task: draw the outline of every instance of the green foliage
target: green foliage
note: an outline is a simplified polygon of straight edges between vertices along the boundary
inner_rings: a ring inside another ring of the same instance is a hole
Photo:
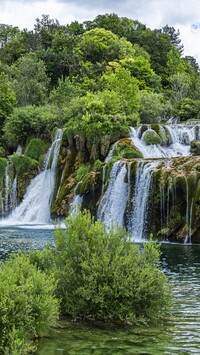
[[[10,158],[15,168],[17,175],[19,176],[23,174],[29,170],[36,169],[37,171],[38,167],[38,162],[35,160],[30,158],[30,157],[23,155],[13,154]]]
[[[7,162],[6,158],[4,158],[0,157],[0,176],[3,177],[5,173],[6,163]]]
[[[88,211],[85,211],[81,214],[73,215],[66,219],[67,232],[63,230],[57,229],[55,235],[56,246],[54,252],[57,268],[58,293],[62,301],[62,312],[77,317],[84,319],[96,319],[127,322],[126,321],[134,322],[140,320],[153,320],[157,321],[165,315],[169,307],[171,297],[170,290],[166,277],[163,272],[159,269],[159,259],[160,255],[159,246],[152,243],[144,245],[144,250],[140,251],[139,247],[133,244],[123,228],[113,227],[108,232],[103,224],[99,221],[95,222]]]
[[[102,81],[103,85],[105,88],[113,91],[116,92],[121,100],[121,109],[124,114],[128,116],[138,111],[139,105],[139,100],[138,102],[139,97],[138,92],[138,81],[133,77],[131,77],[130,71],[127,69],[118,66],[114,72],[109,72],[109,66],[107,71],[104,76],[103,74]]]
[[[162,94],[159,94],[151,92],[143,91],[145,92],[141,92],[140,97],[140,107],[139,112],[142,123],[148,123],[157,122],[164,116],[166,107],[165,106],[164,100]]]
[[[45,335],[48,331],[50,327],[54,325],[58,317],[58,300],[54,297],[56,282],[53,276],[47,276],[31,264],[27,256],[20,254],[17,256],[11,257],[10,260],[4,262],[0,267],[0,352],[3,354],[27,354],[30,350],[34,350],[33,341],[36,338]]]
[[[8,146],[12,146],[17,147],[18,144],[24,146],[28,137],[36,136],[50,141],[52,132],[55,127],[62,127],[64,121],[64,117],[60,113],[58,107],[49,105],[37,107],[29,106],[15,109],[10,117],[8,117],[4,128],[4,137]]]
[[[49,80],[47,76],[44,62],[38,59],[35,54],[31,53],[23,56],[13,65],[12,70],[12,87],[15,92],[18,103],[19,106],[34,105],[40,105],[45,103],[47,95],[47,88]]]
[[[115,147],[113,150],[112,156],[114,157],[130,159],[139,158],[143,158],[143,154],[140,152],[138,148],[133,145],[129,139],[121,139],[115,146]]]
[[[94,64],[99,62],[104,63],[104,62],[108,63],[110,61],[117,59],[121,59],[126,56],[134,54],[134,50],[130,42],[129,42],[124,38],[120,38],[116,35],[109,31],[102,28],[98,28],[91,30],[84,33],[78,45],[77,49],[82,59],[86,62],[90,62]]]
[[[44,155],[46,153],[47,147],[47,143],[44,141],[40,139],[34,138],[32,138],[27,146],[25,151],[25,155],[30,158],[35,160],[40,161],[40,157]]]
[[[82,180],[84,177],[89,171],[91,167],[89,166],[91,165],[87,165],[81,164],[83,165],[80,165],[77,171],[76,178],[78,182]]]
[[[14,91],[10,88],[10,85],[7,78],[6,74],[2,72],[1,74],[0,72],[0,129],[2,129],[2,127],[7,117],[11,114],[16,103],[16,99]]]
[[[200,110],[200,100],[194,100],[187,97],[180,100],[178,107],[176,111],[177,116],[179,116],[181,120],[185,120],[199,118],[200,116],[199,114]]]
[[[49,100],[54,104],[56,104],[60,107],[62,107],[64,105],[68,105],[71,100],[76,96],[78,96],[79,91],[78,87],[73,84],[72,83],[69,78],[65,78],[64,80],[63,76],[61,79],[58,79],[58,83],[57,87],[52,90],[50,94]]]

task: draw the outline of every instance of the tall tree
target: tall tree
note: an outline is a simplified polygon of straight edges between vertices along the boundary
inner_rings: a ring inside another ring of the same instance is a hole
[[[183,53],[184,47],[182,43],[181,44],[180,33],[179,29],[177,30],[173,27],[167,25],[162,28],[162,33],[169,35],[171,42],[171,44],[177,48],[181,54]]]
[[[14,91],[10,88],[10,83],[9,85],[8,79],[5,73],[3,71],[0,75],[0,131],[6,119],[11,113],[16,103],[16,99]]]
[[[38,59],[34,53],[29,53],[18,60],[12,67],[12,76],[13,74],[12,82],[12,86],[14,91],[15,91],[19,107],[20,106],[25,106],[31,104],[36,105],[40,105],[44,103],[47,98],[47,93],[49,80],[46,74],[46,70],[44,62]]]

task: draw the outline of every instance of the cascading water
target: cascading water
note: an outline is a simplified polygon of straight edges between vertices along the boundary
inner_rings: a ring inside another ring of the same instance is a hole
[[[153,171],[155,170],[159,163],[159,161],[150,161],[152,162],[144,161],[139,161],[138,164],[136,175],[135,189],[133,198],[132,202],[133,208],[129,216],[128,229],[132,235],[134,240],[141,240],[145,233],[145,216],[147,215],[148,207],[149,195],[149,191],[151,186],[152,176]]]
[[[131,164],[129,163],[125,172],[125,162],[119,161],[113,165],[107,190],[101,199],[98,211],[98,218],[102,220],[106,225],[110,225],[112,220],[120,225],[124,225],[124,220],[128,229],[132,234],[134,239],[141,240],[145,235],[146,222],[148,215],[149,195],[152,179],[152,175],[159,164],[163,164],[165,170],[170,170],[171,158],[186,157],[190,155],[190,145],[191,141],[199,138],[200,122],[192,124],[177,124],[157,125],[162,139],[162,145],[158,144],[147,145],[144,140],[144,134],[142,126],[137,129],[131,128],[131,133],[130,138],[132,142],[140,151],[144,155],[144,160],[139,159],[134,184],[134,195],[131,191]],[[170,224],[171,218],[175,219],[176,189],[176,176],[165,183],[160,182],[160,215],[161,219],[160,228],[164,228],[166,238],[170,230]],[[188,196],[187,201],[186,212],[185,217],[188,230],[186,243],[191,240],[192,205],[189,210],[188,201]],[[105,162],[109,161],[112,157],[113,147],[112,147]],[[151,125],[146,125],[145,131],[152,130]],[[123,181],[126,173],[128,184]],[[153,161],[151,159],[158,159]]]
[[[62,130],[57,130],[54,140],[52,144],[47,153],[43,169],[31,182],[29,186],[22,202],[11,214],[7,219],[1,223],[7,222],[10,224],[46,224],[50,223],[50,208],[54,189],[55,175],[57,162],[62,136]]]
[[[195,139],[197,135],[197,127],[199,132],[200,123],[190,126],[181,124],[173,125],[167,125],[163,126],[159,125],[158,126],[163,138],[163,142],[169,142],[165,145],[160,145],[156,144],[148,145],[144,142],[144,135],[146,131],[141,135],[141,126],[137,129],[131,128],[131,135],[130,137],[133,143],[141,152],[145,158],[169,158],[181,156],[186,156],[190,155],[190,142]],[[151,126],[148,126],[147,130],[151,130]]]
[[[117,161],[113,166],[110,176],[109,184],[107,189],[100,202],[97,215],[99,220],[100,219],[103,221],[105,225],[109,227],[113,223],[115,223],[122,227],[124,223],[124,214],[126,206],[128,195],[128,185],[125,181],[125,177],[127,173],[126,167],[125,163],[121,161]]]

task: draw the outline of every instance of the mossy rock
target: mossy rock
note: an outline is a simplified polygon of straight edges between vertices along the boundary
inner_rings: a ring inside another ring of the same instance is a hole
[[[32,138],[26,148],[25,153],[26,156],[32,159],[39,161],[41,160],[40,158],[42,155],[43,157],[46,152],[48,147],[48,144],[42,140],[41,139],[33,138]]]
[[[144,132],[148,130],[149,128],[150,127],[146,124],[142,124],[140,128],[139,134],[139,138],[141,138]]]
[[[11,156],[10,157],[10,158],[15,168],[17,175],[19,176],[25,173],[30,170],[39,170],[38,167],[38,163],[36,160],[32,159],[31,158],[24,155],[19,155],[15,154]]]
[[[122,152],[122,158],[129,159],[139,158],[143,158],[143,154],[140,151],[133,148],[125,148]]]
[[[132,142],[129,138],[123,138],[118,141],[113,151],[113,157],[125,158],[126,159],[143,158],[143,155],[139,150]]]
[[[158,135],[160,132],[160,127],[158,123],[155,123],[151,124],[151,129],[154,130]]]
[[[0,157],[0,177],[3,177],[4,176],[7,162],[7,159],[5,158]]]
[[[87,165],[81,164],[78,169],[77,171],[76,178],[79,183],[86,175],[87,175],[91,168],[91,167],[88,163]]]
[[[200,141],[196,140],[192,140],[194,141],[191,141],[191,153],[194,155],[200,155]]]
[[[162,144],[162,141],[161,137],[153,130],[152,129],[145,131],[145,133],[143,135],[144,142],[148,145],[157,144]]]

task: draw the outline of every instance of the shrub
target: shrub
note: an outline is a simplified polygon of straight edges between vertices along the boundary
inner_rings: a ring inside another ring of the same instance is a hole
[[[88,211],[83,212],[73,215],[66,219],[67,232],[59,229],[56,230],[55,239],[56,243],[55,252],[55,258],[57,271],[58,289],[58,294],[62,301],[62,313],[85,319],[120,321],[124,322],[129,321],[133,322],[140,320],[158,320],[165,315],[169,308],[171,296],[169,284],[166,277],[159,267],[159,261],[160,253],[158,245],[151,243],[145,244],[142,252],[139,247],[133,244],[130,239],[125,230],[121,228],[111,228],[109,233],[100,221],[95,222]]]
[[[6,354],[27,354],[32,348],[32,341],[38,337],[42,336],[47,333],[50,327],[55,324],[58,317],[59,304],[54,295],[56,284],[55,280],[53,276],[47,276],[30,263],[27,256],[20,254],[17,256],[11,257],[10,260],[4,262],[0,268],[0,352]]]
[[[45,153],[47,149],[47,143],[41,140],[41,139],[34,138],[32,139],[31,139],[25,151],[25,155],[31,158],[32,159],[39,161],[40,160],[40,156],[45,154]]]
[[[26,144],[27,138],[32,136],[36,136],[42,139],[49,140],[50,142],[52,132],[55,127],[61,127],[65,121],[64,117],[62,116],[61,112],[58,107],[51,105],[46,105],[37,107],[33,106],[29,106],[17,108],[15,108],[13,112],[7,119],[4,128],[4,138],[8,146],[15,147],[19,144],[23,146]]]

